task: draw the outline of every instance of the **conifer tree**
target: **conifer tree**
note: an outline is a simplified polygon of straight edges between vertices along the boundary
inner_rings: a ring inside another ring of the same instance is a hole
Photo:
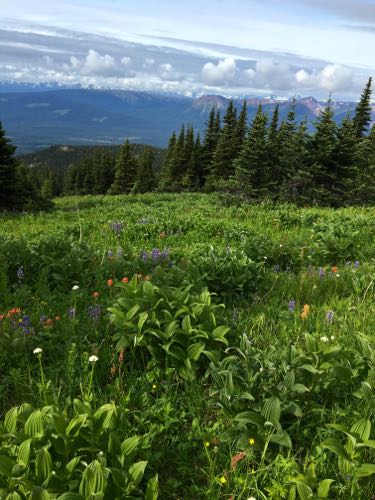
[[[109,194],[126,194],[130,193],[134,186],[137,172],[137,162],[128,138],[122,147],[116,163],[115,176],[114,181],[109,190]]]
[[[371,120],[371,92],[372,78],[370,77],[367,84],[362,92],[360,100],[356,108],[355,117],[354,115],[353,122],[357,137],[363,137],[368,130],[368,126]]]
[[[356,167],[355,175],[352,178],[352,183],[349,190],[351,204],[370,205],[375,205],[375,125],[373,125],[369,135],[357,142],[354,155],[354,163]]]
[[[169,190],[171,181],[172,169],[172,162],[177,140],[175,131],[173,133],[169,141],[166,156],[162,167],[160,173],[158,181],[158,191],[165,191]]]
[[[17,177],[16,167],[17,163],[14,156],[16,149],[6,137],[5,132],[0,121],[0,209],[11,209],[18,208],[16,186],[16,175]]]
[[[268,162],[267,139],[267,117],[264,113],[260,104],[259,106],[256,115],[250,127],[248,134],[238,158],[234,161],[236,179],[238,184],[245,193],[253,197],[267,194],[267,176]]]
[[[151,147],[147,146],[144,150],[140,162],[137,177],[136,183],[134,187],[134,192],[143,194],[144,193],[152,191],[155,187],[155,177],[153,167],[154,155],[153,151]]]
[[[311,172],[313,177],[312,182],[312,201],[319,204],[328,205],[332,202],[332,189],[336,180],[335,172],[334,159],[333,155],[336,147],[337,126],[333,117],[333,112],[331,104],[331,100],[329,100],[326,107],[321,112],[317,122],[315,123],[316,128],[315,132],[311,139],[310,146],[310,156]]]
[[[194,129],[191,125],[187,129],[184,144],[183,156],[181,172],[181,186],[185,189],[190,190],[196,186],[196,180],[194,164],[194,143],[195,139],[194,134]]]
[[[245,99],[235,128],[234,135],[234,144],[235,158],[239,155],[240,150],[241,150],[246,136],[247,126],[247,104]]]
[[[237,154],[237,150],[236,135],[235,137],[237,123],[236,112],[232,99],[229,104],[225,115],[223,119],[224,124],[221,130],[220,134],[212,159],[210,167],[210,175],[211,181],[215,182],[215,180],[227,180],[234,173],[233,166],[233,162]]]
[[[220,135],[221,124],[220,121],[220,112],[215,110],[213,107],[210,113],[209,119],[206,125],[202,150],[202,168],[204,183],[210,172],[211,166],[214,156],[216,148]]]
[[[204,176],[203,165],[202,166],[203,161],[202,154],[203,150],[200,137],[200,133],[198,131],[195,141],[194,147],[193,158],[195,177],[195,185],[198,190],[202,188],[204,184],[205,180]]]
[[[180,133],[176,141],[172,156],[170,163],[169,178],[169,190],[174,191],[180,191],[182,186],[181,185],[182,178],[185,170],[185,138],[185,125],[183,124],[181,128]]]

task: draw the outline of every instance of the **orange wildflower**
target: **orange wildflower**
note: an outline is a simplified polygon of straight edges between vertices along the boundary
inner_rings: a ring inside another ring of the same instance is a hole
[[[107,284],[109,287],[113,286],[114,282],[113,279],[109,279],[107,280]]]
[[[94,298],[98,298],[100,295],[100,293],[96,291],[94,291],[92,295]]]
[[[126,283],[130,282],[129,281],[129,278],[127,277],[123,277],[125,278],[122,278],[121,282]]]
[[[18,314],[22,311],[21,310],[20,308],[14,308],[10,310],[9,309],[8,314],[12,315],[13,314]]]
[[[0,315],[0,320],[3,320],[5,316],[4,314],[2,315]]]
[[[332,272],[335,273],[337,273],[338,269],[336,266],[333,266],[332,268]]]
[[[53,319],[49,318],[48,317],[44,324],[46,326],[52,326],[53,324]]]
[[[242,451],[231,457],[231,469],[234,470],[236,469],[239,462],[243,460],[246,457],[247,453]]]
[[[119,354],[118,361],[119,365],[122,365],[124,361],[124,352],[122,349]]]
[[[307,318],[310,312],[310,306],[307,304],[306,303],[303,307],[303,311],[301,313],[301,317],[303,320]]]

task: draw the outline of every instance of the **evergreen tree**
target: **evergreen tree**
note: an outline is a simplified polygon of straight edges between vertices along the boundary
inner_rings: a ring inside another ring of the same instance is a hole
[[[109,190],[109,194],[126,194],[130,193],[134,186],[137,172],[137,162],[128,138],[122,147],[116,163],[115,176],[114,181]]]
[[[193,159],[195,175],[195,185],[198,190],[202,188],[205,180],[204,176],[203,165],[203,149],[201,143],[200,135],[198,131],[195,142],[194,146]]]
[[[246,136],[247,124],[247,104],[245,99],[234,131],[234,146],[235,158],[239,155],[240,150],[241,150]]]
[[[216,180],[227,180],[234,173],[233,162],[238,152],[237,148],[236,133],[237,120],[236,119],[236,110],[234,107],[233,101],[230,101],[225,115],[223,119],[224,124],[219,137],[212,159],[210,170],[210,176],[212,183]]]
[[[172,168],[172,162],[177,140],[175,131],[173,133],[169,141],[166,156],[162,167],[160,173],[158,181],[158,191],[165,191],[169,190],[171,182]]]
[[[181,183],[185,168],[185,125],[183,124],[179,135],[176,141],[175,147],[173,149],[172,157],[170,162],[169,179],[169,191],[180,191],[182,186]]]
[[[181,181],[181,186],[187,190],[191,190],[193,187],[196,188],[196,180],[194,164],[194,144],[195,140],[193,127],[189,126],[187,129],[185,138],[184,145],[181,173],[182,180]]]
[[[333,200],[332,189],[336,181],[336,172],[333,155],[336,148],[336,144],[337,126],[333,117],[333,112],[330,99],[325,109],[321,111],[319,118],[315,125],[316,129],[314,134],[311,139],[310,146],[310,155],[311,171],[313,176],[312,183],[312,202],[327,205],[331,204]]]
[[[267,117],[264,113],[260,104],[259,106],[256,115],[250,127],[248,134],[238,158],[234,161],[236,179],[238,184],[245,193],[253,197],[263,196],[267,194],[268,161],[267,140]]]
[[[215,110],[213,107],[210,113],[208,123],[207,121],[204,137],[202,152],[202,169],[204,183],[208,175],[209,175],[216,148],[220,135],[221,124],[220,123],[220,112]]]
[[[18,208],[16,185],[16,169],[17,163],[14,156],[16,149],[6,137],[5,132],[0,121],[0,209],[8,209]]]
[[[151,147],[145,147],[142,157],[140,161],[136,183],[134,187],[134,192],[143,194],[144,193],[152,191],[155,187],[155,177],[153,169],[154,155],[153,151]]]
[[[357,137],[363,137],[366,133],[368,129],[368,126],[371,120],[371,92],[372,78],[370,77],[367,84],[362,92],[360,100],[356,108],[355,117],[354,115],[353,122]]]
[[[355,175],[352,178],[352,183],[349,189],[350,201],[351,204],[369,205],[375,205],[375,125],[373,125],[369,135],[358,142],[357,142],[354,155],[354,163],[356,167]]]

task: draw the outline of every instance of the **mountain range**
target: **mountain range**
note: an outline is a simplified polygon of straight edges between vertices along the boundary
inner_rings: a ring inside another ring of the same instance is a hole
[[[19,154],[39,150],[56,144],[83,145],[109,145],[122,143],[126,137],[135,142],[161,147],[166,147],[169,137],[174,130],[178,131],[183,123],[192,124],[196,130],[203,131],[210,111],[214,107],[224,112],[231,98],[218,95],[189,96],[170,93],[158,93],[82,88],[65,88],[54,85],[24,86],[0,83],[0,119],[8,135],[16,146]],[[277,103],[280,107],[280,119],[285,117],[290,107],[290,100],[274,97],[261,98],[244,96],[233,98],[237,109],[241,107],[245,98],[248,105],[249,121],[254,116],[260,101],[268,114],[272,113]],[[296,111],[297,121],[307,119],[311,128],[313,123],[326,103],[310,97],[296,98]],[[332,101],[336,121],[340,122],[346,115],[354,112],[356,103]],[[373,120],[375,123],[375,104],[373,110]]]

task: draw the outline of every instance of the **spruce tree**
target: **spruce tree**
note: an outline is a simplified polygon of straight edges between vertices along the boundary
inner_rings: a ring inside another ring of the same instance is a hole
[[[331,100],[329,100],[326,107],[320,113],[318,120],[315,124],[316,128],[310,142],[310,154],[311,172],[313,176],[312,183],[312,202],[329,206],[333,201],[332,190],[334,187],[336,180],[334,161],[334,153],[336,146],[337,126],[334,120],[334,116],[331,104]]]
[[[186,190],[190,190],[196,186],[195,170],[194,165],[194,144],[195,140],[194,133],[194,129],[191,125],[187,129],[184,144],[181,174],[181,184],[182,188]]]
[[[252,197],[260,197],[268,194],[267,188],[268,174],[267,170],[268,168],[267,130],[267,117],[264,113],[260,104],[259,106],[256,115],[250,127],[248,134],[238,158],[234,161],[235,175],[238,185],[244,193]]]
[[[193,156],[193,160],[195,176],[195,185],[198,190],[202,188],[204,184],[205,179],[204,178],[204,173],[202,163],[203,162],[202,157],[202,153],[203,149],[201,144],[200,133],[198,132],[195,140]]]
[[[177,140],[175,131],[173,133],[169,141],[166,156],[164,162],[162,166],[158,180],[158,191],[167,191],[170,189],[170,185],[172,172],[172,162]]]
[[[350,204],[371,205],[375,205],[375,125],[373,125],[369,135],[357,142],[354,155],[354,163],[356,167],[355,175],[352,178],[352,183],[350,187]]]
[[[115,176],[114,181],[109,190],[109,194],[127,194],[131,192],[135,183],[137,172],[137,162],[128,138],[122,147],[116,163]]]
[[[17,163],[14,156],[16,149],[6,137],[5,132],[0,121],[0,209],[17,209],[19,205],[17,201],[16,180],[17,174],[16,169]]]
[[[202,150],[202,168],[204,183],[209,175],[216,148],[220,135],[221,124],[220,123],[220,112],[215,110],[213,107],[210,113],[209,119],[206,125]]]
[[[155,187],[155,177],[153,167],[154,159],[154,155],[153,151],[151,147],[148,146],[144,148],[142,158],[141,156],[138,172],[136,183],[134,187],[134,192],[143,194],[144,193],[152,191]]]
[[[240,150],[241,150],[246,136],[247,126],[247,104],[245,99],[235,128],[234,135],[234,146],[235,158],[239,155]]]
[[[210,167],[210,178],[213,183],[217,180],[226,180],[233,175],[234,171],[233,166],[233,162],[237,153],[238,155],[236,136],[235,137],[237,123],[236,114],[236,110],[234,107],[233,101],[230,101],[225,115],[223,119],[224,124],[221,130],[220,134],[212,159]]]
[[[368,130],[368,126],[371,120],[371,92],[372,78],[370,77],[367,84],[362,92],[360,100],[356,108],[355,114],[353,120],[354,126],[356,133],[357,137],[362,137],[366,134]]]

